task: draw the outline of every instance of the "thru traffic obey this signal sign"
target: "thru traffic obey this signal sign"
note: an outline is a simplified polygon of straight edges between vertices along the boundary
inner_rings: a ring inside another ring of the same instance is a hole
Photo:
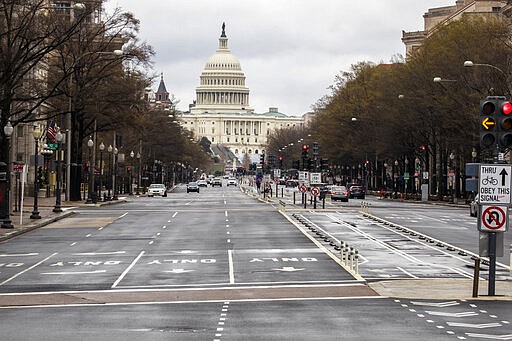
[[[478,189],[479,197],[479,204],[511,204],[511,191],[510,193],[511,180],[512,166],[508,165],[490,164],[481,164],[479,171],[479,185]]]

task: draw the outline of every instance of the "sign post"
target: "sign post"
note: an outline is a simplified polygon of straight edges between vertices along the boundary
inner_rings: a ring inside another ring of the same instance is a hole
[[[488,250],[489,262],[489,273],[488,296],[495,296],[496,258],[497,252],[497,232],[503,232],[508,230],[508,207],[511,202],[511,191],[510,193],[512,166],[503,164],[481,164],[479,170],[478,190],[479,196],[478,202],[479,206],[479,217],[477,225],[479,230],[489,234],[489,246]]]

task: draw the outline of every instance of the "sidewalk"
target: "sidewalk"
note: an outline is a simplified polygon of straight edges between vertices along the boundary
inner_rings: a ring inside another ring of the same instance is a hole
[[[33,197],[25,197],[23,205],[23,213],[21,218],[20,216],[20,212],[12,212],[11,217],[11,221],[15,228],[10,229],[0,228],[0,241],[2,241],[41,227],[74,214],[73,209],[81,206],[86,207],[98,207],[106,205],[116,204],[122,202],[126,202],[126,200],[122,199],[114,201],[99,202],[95,204],[86,204],[85,201],[62,201],[61,206],[62,212],[58,213],[52,212],[55,206],[56,198],[54,197],[38,197],[38,211],[41,218],[39,219],[31,219],[30,217],[33,211],[34,199]]]

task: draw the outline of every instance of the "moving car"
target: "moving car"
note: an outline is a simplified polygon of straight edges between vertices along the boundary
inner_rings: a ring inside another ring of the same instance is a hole
[[[237,186],[237,180],[234,178],[228,178],[227,182],[227,186],[228,186],[232,185]]]
[[[348,202],[349,200],[349,193],[348,189],[344,186],[331,186],[329,193],[330,193],[331,197],[331,201],[335,201],[339,200],[341,201]]]
[[[156,195],[162,196],[163,197],[167,197],[167,189],[165,185],[163,184],[150,184],[150,185],[148,188],[148,197],[152,197]]]
[[[199,193],[199,186],[197,182],[190,182],[186,185],[187,189],[187,193],[191,192],[195,192]]]
[[[288,187],[298,187],[299,185],[299,181],[294,179],[289,179],[291,180],[287,180],[285,186]]]
[[[198,186],[201,187],[207,187],[207,181],[203,179],[201,179],[197,181]]]
[[[351,186],[349,189],[349,196],[350,198],[354,198],[365,199],[365,191],[364,187],[360,186]]]
[[[213,179],[211,183],[212,187],[218,186],[222,187],[222,179],[218,177],[217,177],[213,178]]]

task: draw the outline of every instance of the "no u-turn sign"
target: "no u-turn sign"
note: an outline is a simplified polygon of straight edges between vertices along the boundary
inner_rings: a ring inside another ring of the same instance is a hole
[[[508,206],[488,205],[481,205],[480,219],[478,221],[478,229],[483,232],[503,232],[508,230]]]

